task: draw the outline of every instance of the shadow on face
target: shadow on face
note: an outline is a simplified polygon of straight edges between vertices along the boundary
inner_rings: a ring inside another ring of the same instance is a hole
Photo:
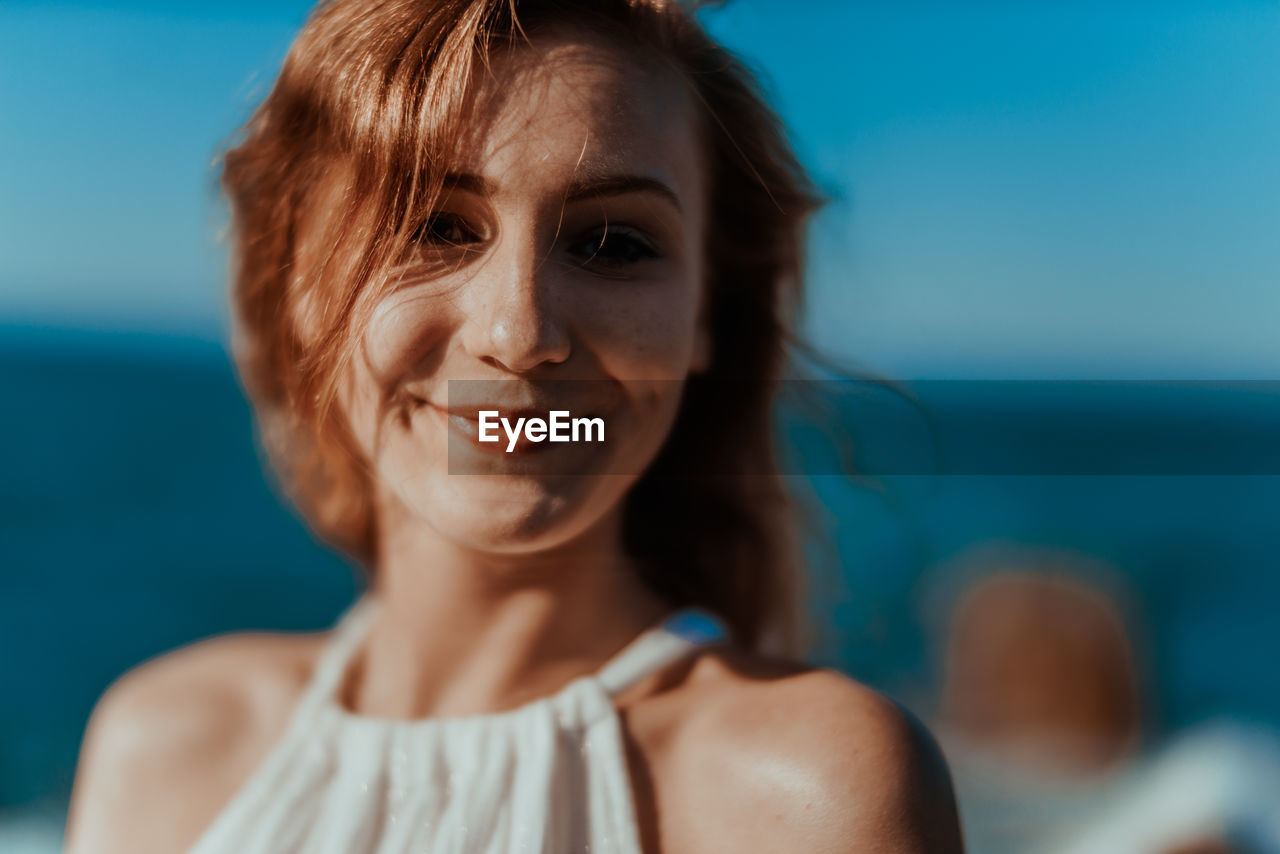
[[[682,81],[671,72],[594,35],[561,28],[541,33],[533,43],[501,56],[479,80],[460,157],[447,170],[441,195],[415,225],[410,250],[387,274],[390,285],[358,333],[362,351],[346,380],[342,405],[362,451],[374,465],[382,501],[399,505],[384,517],[399,518],[475,547],[506,551],[546,547],[581,535],[616,513],[624,492],[660,450],[678,411],[683,379],[705,367],[710,348],[704,316],[705,171],[697,113]],[[602,418],[606,442],[483,446],[477,438],[481,410],[516,418],[546,417],[553,410]]]

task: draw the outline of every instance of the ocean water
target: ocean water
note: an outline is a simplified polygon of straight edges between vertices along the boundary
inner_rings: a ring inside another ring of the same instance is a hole
[[[66,798],[83,728],[96,697],[122,671],[146,658],[216,632],[248,628],[298,630],[327,626],[356,590],[352,567],[316,542],[270,487],[254,444],[252,416],[221,348],[187,341],[10,328],[0,331],[0,463],[0,681],[8,693],[0,708],[0,807]],[[1045,427],[1061,426],[1063,417],[1027,405],[1026,388],[987,386],[977,395],[951,384],[934,389],[935,405],[966,417],[976,435],[1025,452],[958,464],[953,475],[933,476],[913,458],[865,478],[842,477],[830,463],[795,464],[789,477],[797,493],[813,505],[814,608],[828,626],[812,656],[894,694],[927,718],[935,692],[940,621],[956,585],[986,565],[1047,562],[1092,572],[1101,566],[1119,582],[1141,666],[1153,734],[1223,715],[1280,725],[1275,613],[1280,601],[1280,481],[1263,452],[1280,429],[1275,397],[1261,388],[1234,399],[1215,424],[1236,430],[1228,436],[1187,416],[1205,408],[1197,388],[1153,397],[1130,427],[1163,443],[1154,463],[1130,464],[1134,443],[1091,448],[1087,466],[1076,457],[1037,467]],[[828,453],[808,422],[798,415],[786,421],[788,441],[799,455]],[[1070,388],[1069,412],[1114,410],[1115,390]],[[1176,463],[1200,447],[1219,469]]]

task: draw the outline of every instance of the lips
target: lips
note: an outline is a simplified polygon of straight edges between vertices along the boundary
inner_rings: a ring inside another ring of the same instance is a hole
[[[507,406],[497,403],[489,403],[465,406],[441,407],[428,402],[428,405],[440,410],[451,418],[461,418],[478,424],[480,412],[495,412],[513,422],[521,418],[541,417],[545,418],[551,409],[559,409],[565,407],[553,406],[545,409],[541,409],[524,406]]]
[[[532,442],[521,429],[513,447],[508,451],[509,437],[503,428],[497,431],[498,441],[479,442],[479,412],[498,412],[498,418],[506,419],[513,426],[522,419],[538,418],[547,421],[551,411],[567,411],[580,418],[579,413],[566,404],[548,404],[546,408],[532,407],[525,404],[508,406],[498,402],[474,403],[466,405],[442,406],[427,399],[411,396],[417,409],[437,419],[459,438],[466,440],[467,445],[478,450],[502,455],[545,452],[554,448],[562,447],[561,443]],[[588,418],[602,417],[603,408],[589,410]],[[494,435],[492,417],[490,417],[490,436]]]
[[[448,406],[437,404],[430,400],[412,397],[415,406],[424,406],[434,410],[450,420],[470,422],[473,429],[477,429],[481,411],[495,411],[514,422],[517,418],[545,417],[551,409],[564,408],[558,406],[542,409],[524,404],[515,404],[511,405],[495,402]]]

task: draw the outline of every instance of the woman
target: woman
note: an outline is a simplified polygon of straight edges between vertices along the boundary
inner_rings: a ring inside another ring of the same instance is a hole
[[[69,851],[619,851],[959,851],[958,828],[945,767],[927,735],[884,698],[834,672],[796,664],[799,595],[792,520],[772,457],[769,409],[797,293],[804,221],[815,198],[751,77],[676,4],[655,1],[338,0],[319,7],[297,39],[275,86],[224,163],[235,231],[236,358],[278,474],[316,532],[368,570],[369,589],[331,632],[315,636],[229,635],[193,645],[136,668],[106,692],[89,724],[69,820]],[[605,441],[481,443],[488,411],[515,424],[556,410],[602,421]]]

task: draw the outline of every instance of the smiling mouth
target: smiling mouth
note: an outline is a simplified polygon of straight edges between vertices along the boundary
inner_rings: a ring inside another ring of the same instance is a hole
[[[445,424],[452,431],[478,444],[479,426],[479,407],[472,409],[465,409],[455,408],[451,410],[437,405],[427,400],[415,397],[411,398],[415,409],[426,413]]]
[[[517,429],[517,436],[513,442],[503,426],[495,428],[495,416],[489,415],[489,437],[497,436],[497,441],[480,441],[480,412],[498,412],[498,419],[505,419],[512,428],[518,423],[535,417],[547,422],[551,411],[570,412],[569,407],[541,409],[524,406],[505,408],[499,404],[481,404],[464,407],[442,407],[422,398],[412,397],[416,409],[439,421],[450,431],[451,445],[454,437],[464,441],[467,447],[489,454],[500,454],[504,456],[543,453],[561,446],[570,447],[582,443],[570,442],[532,441],[522,429]],[[585,418],[604,418],[599,411],[594,411]]]

